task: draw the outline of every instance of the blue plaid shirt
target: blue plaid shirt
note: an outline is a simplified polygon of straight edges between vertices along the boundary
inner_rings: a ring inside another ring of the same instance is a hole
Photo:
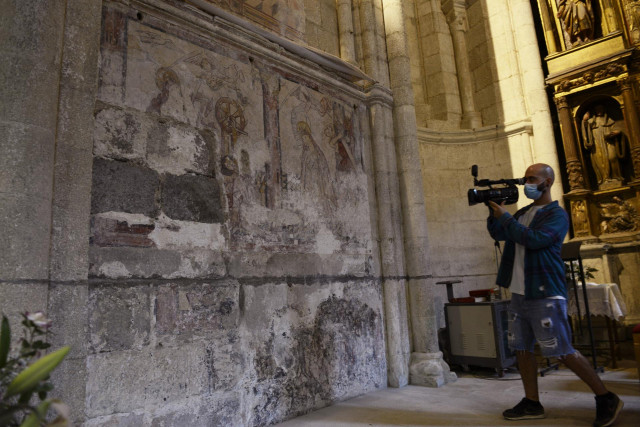
[[[497,219],[490,215],[487,222],[487,227],[491,237],[499,241],[505,241],[501,262],[496,281],[499,286],[506,288],[510,287],[515,255],[515,243],[525,246],[524,268],[525,284],[525,299],[537,299],[555,296],[562,296],[567,298],[567,294],[564,264],[561,257],[561,247],[569,226],[567,212],[555,201],[539,209],[527,228],[516,220],[530,208],[532,204],[517,211],[513,216],[507,212]]]

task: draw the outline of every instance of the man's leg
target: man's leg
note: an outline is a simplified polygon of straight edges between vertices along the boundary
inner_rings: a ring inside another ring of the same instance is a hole
[[[526,398],[535,401],[539,401],[538,383],[537,374],[538,376],[537,367],[537,362],[535,356],[532,352],[524,351],[516,351],[516,357],[519,370],[523,384]]]
[[[580,352],[576,351],[575,353],[558,358],[581,379],[589,386],[596,395],[605,395],[608,391],[594,369],[589,362]]]
[[[535,356],[532,352],[527,351],[517,350],[516,355],[518,366],[525,392],[525,397],[514,407],[503,412],[503,417],[508,420],[538,419],[545,418],[544,408],[539,401],[537,375],[537,362]]]

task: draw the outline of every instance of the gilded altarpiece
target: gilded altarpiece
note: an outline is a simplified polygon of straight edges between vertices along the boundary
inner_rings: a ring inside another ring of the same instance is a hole
[[[638,265],[621,265],[622,252],[637,252],[640,238],[640,117],[638,106],[640,99],[639,83],[640,75],[640,0],[538,0],[539,13],[544,33],[548,55],[544,59],[548,69],[546,81],[552,91],[560,126],[568,186],[565,196],[565,206],[571,217],[571,239],[582,241],[587,257],[592,256],[600,261],[601,281],[621,282],[621,272],[626,268],[626,273],[638,269]],[[625,298],[630,309],[640,315],[640,299],[632,296],[635,292],[629,289]],[[636,271],[633,275],[635,280],[640,272]]]

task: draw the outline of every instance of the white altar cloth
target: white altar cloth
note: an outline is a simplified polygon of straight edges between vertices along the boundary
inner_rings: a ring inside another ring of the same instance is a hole
[[[590,312],[591,315],[601,315],[617,321],[622,320],[627,313],[626,306],[617,284],[613,283],[600,284],[587,282],[587,295]],[[577,310],[574,290],[571,285],[568,290],[569,296],[568,315],[577,315]],[[580,313],[583,318],[586,314],[585,311],[582,284],[578,284],[577,288],[580,307]]]

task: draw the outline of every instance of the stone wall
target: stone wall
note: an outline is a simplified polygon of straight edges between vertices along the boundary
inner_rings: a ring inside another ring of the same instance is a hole
[[[2,258],[0,308],[17,328],[20,311],[45,310],[54,323],[53,346],[71,345],[71,353],[54,374],[55,395],[70,405],[75,425],[268,425],[387,385],[382,289],[376,241],[376,220],[367,96],[361,88],[232,23],[177,1],[92,2],[93,9],[51,7],[51,46],[43,45],[47,53],[64,51],[64,58],[51,56],[58,69],[52,91],[41,95],[49,101],[50,120],[41,145],[50,149],[41,155],[15,152],[21,160],[2,163],[6,169],[35,177],[39,171],[43,182],[26,185],[15,193],[35,193],[31,206],[10,205],[34,216],[9,218],[9,224],[17,230],[9,241],[34,247],[17,248]],[[29,147],[24,138],[17,138],[15,147]],[[34,22],[46,21],[46,10]],[[33,223],[42,226],[25,235]]]
[[[420,150],[427,215],[431,235],[430,252],[433,268],[433,278],[428,281],[436,290],[436,302],[439,327],[445,327],[443,306],[447,301],[446,286],[434,284],[443,280],[462,280],[462,283],[453,285],[454,297],[467,297],[469,290],[493,288],[500,254],[496,252],[494,244],[486,229],[487,208],[482,204],[469,206],[467,192],[474,187],[471,166],[476,163],[479,168],[479,179],[494,179],[520,177],[531,162],[530,154],[522,149],[522,142],[529,139],[530,127],[497,128],[486,128],[475,131],[459,131],[446,134],[422,129],[419,133]],[[521,190],[518,203],[506,207],[511,213],[528,203]],[[440,163],[433,162],[428,159],[443,159]],[[449,242],[444,246],[437,242]]]
[[[94,157],[91,221],[87,418],[97,425],[126,417],[152,423],[203,425],[267,425],[387,384],[380,283],[372,275],[372,247],[364,134],[367,108],[354,88],[351,94],[300,74],[262,55],[207,35],[202,29],[177,26],[170,18],[106,3],[104,7],[99,86],[95,112]]]

